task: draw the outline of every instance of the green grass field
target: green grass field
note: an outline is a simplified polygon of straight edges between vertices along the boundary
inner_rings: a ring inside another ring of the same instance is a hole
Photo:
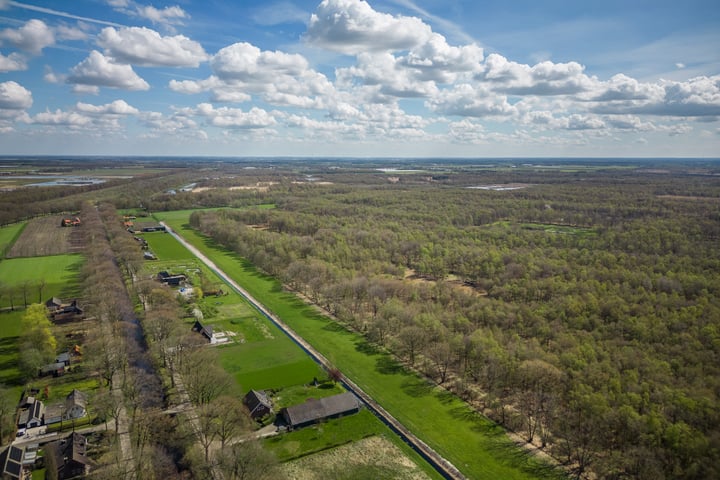
[[[0,228],[0,258],[3,258],[14,242],[20,235],[27,224],[27,222],[22,222]]]
[[[13,312],[4,312],[0,313],[0,384],[17,391],[18,401],[22,386],[22,376],[18,367],[19,357],[18,342],[19,338],[21,321],[24,311],[21,310]]]
[[[158,258],[158,260],[174,260],[193,259],[194,257],[185,247],[178,242],[169,234],[160,232],[154,232],[141,235],[148,243],[150,249]]]
[[[502,428],[472,410],[463,402],[442,390],[434,388],[417,375],[404,371],[390,355],[371,349],[361,336],[350,332],[321,315],[294,296],[285,292],[276,280],[259,273],[247,262],[186,227],[187,219],[177,212],[169,215],[161,214],[157,215],[213,260],[222,269],[277,315],[339,368],[346,376],[354,381],[407,427],[454,464],[469,478],[482,479],[534,479],[567,478],[561,472],[535,459],[512,443]]]
[[[327,421],[314,426],[308,427],[264,440],[265,445],[274,453],[280,461],[285,461],[321,451],[374,435],[388,433],[387,428],[373,417],[372,413],[366,410],[362,410],[356,414],[341,418]]]
[[[41,303],[54,296],[64,299],[74,298],[80,294],[77,279],[77,275],[84,259],[80,254],[59,255],[36,257],[6,259],[0,262],[0,280],[4,288],[0,302],[0,307],[10,307],[10,294],[11,289],[14,307],[24,305],[23,286],[26,286],[26,294],[28,303]],[[42,290],[42,298],[40,298],[39,283],[42,279],[46,282]]]

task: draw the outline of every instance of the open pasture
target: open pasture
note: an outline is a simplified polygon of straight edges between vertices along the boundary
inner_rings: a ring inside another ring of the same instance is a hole
[[[150,251],[154,253],[160,261],[169,260],[176,260],[193,259],[194,257],[185,247],[178,242],[169,234],[162,232],[142,233],[142,238],[147,241]]]
[[[7,254],[8,258],[45,256],[80,252],[82,247],[81,227],[61,227],[62,216],[49,216],[30,220]]]
[[[24,311],[15,311],[13,312],[4,312],[0,313],[0,384],[7,386],[17,387],[18,397],[21,390],[22,384],[22,376],[18,367],[19,361],[19,355],[18,342],[20,333],[21,321]]]
[[[0,281],[2,285],[0,300],[0,307],[19,306],[25,303],[41,303],[54,296],[64,299],[77,297],[80,293],[77,282],[77,274],[83,262],[83,257],[77,253],[69,255],[56,255],[43,257],[13,258],[3,260],[0,264]]]

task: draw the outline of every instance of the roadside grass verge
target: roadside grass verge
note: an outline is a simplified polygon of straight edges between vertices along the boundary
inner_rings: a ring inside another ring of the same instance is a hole
[[[0,258],[4,258],[6,254],[10,249],[14,243],[19,237],[27,224],[27,222],[21,222],[0,228]]]
[[[42,303],[51,297],[56,296],[64,300],[80,296],[80,290],[78,282],[78,272],[84,260],[83,256],[79,254],[62,254],[49,256],[5,259],[0,264],[0,277],[3,281],[6,291],[0,299],[0,307],[10,307],[10,294],[12,296],[14,307],[22,306],[26,295],[28,304],[35,303]],[[45,282],[42,292],[42,297],[40,297],[40,281]]]
[[[278,281],[259,272],[249,263],[235,254],[189,228],[186,219],[156,214],[214,261],[221,268],[324,355],[348,377],[354,381],[402,423],[470,478],[537,479],[554,479],[567,478],[561,471],[535,458],[511,441],[500,426],[478,414],[458,398],[430,384],[417,375],[402,368],[390,355],[369,347],[363,337],[347,330],[284,290]]]

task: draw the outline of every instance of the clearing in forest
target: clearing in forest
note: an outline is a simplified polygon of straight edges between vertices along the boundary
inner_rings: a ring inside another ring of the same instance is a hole
[[[358,479],[379,478],[391,478],[399,480],[424,480],[430,478],[395,445],[383,436],[373,436],[320,453],[308,456],[283,464],[282,469],[288,478],[300,480],[321,480],[329,478]]]
[[[33,219],[29,222],[8,252],[7,258],[26,257],[31,257],[77,253],[82,251],[82,226],[74,227],[70,226],[66,227],[60,226],[63,218],[75,218],[75,216],[50,216]]]

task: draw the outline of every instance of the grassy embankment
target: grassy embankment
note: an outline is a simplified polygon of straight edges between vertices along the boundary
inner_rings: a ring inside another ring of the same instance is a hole
[[[294,295],[283,291],[278,281],[260,273],[247,262],[187,227],[188,211],[158,214],[158,216],[208,256],[222,269],[277,315],[339,368],[346,376],[354,381],[407,427],[454,464],[467,476],[474,479],[510,479],[565,478],[558,470],[533,457],[510,441],[502,428],[472,410],[463,402],[443,390],[434,387],[413,373],[406,370],[389,355],[374,348],[359,335],[348,331],[305,304]]]

